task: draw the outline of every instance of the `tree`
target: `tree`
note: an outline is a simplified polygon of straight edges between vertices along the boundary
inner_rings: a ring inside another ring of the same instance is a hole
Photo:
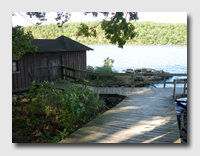
[[[20,26],[17,26],[12,28],[12,58],[13,58],[17,60],[18,60],[28,51],[35,53],[37,51],[37,47],[32,45],[30,41],[33,40],[33,36],[31,31],[27,31],[25,34],[24,29],[24,28]]]
[[[105,38],[112,44],[118,44],[118,47],[123,48],[123,47],[126,43],[127,40],[132,39],[136,36],[135,29],[135,28],[132,23],[127,21],[125,17],[129,16],[129,21],[138,20],[137,12],[129,12],[123,13],[125,12],[119,12],[111,13],[111,17],[110,20],[106,20],[110,13],[108,12],[87,12],[84,14],[86,15],[90,13],[95,17],[97,17],[99,13],[102,13],[105,17],[105,19],[104,19],[95,26],[89,28],[89,26],[83,23],[82,22],[79,28],[77,35],[80,36],[82,35],[87,37],[91,36],[95,36],[96,38],[96,28],[100,23],[102,29],[105,33]]]
[[[81,36],[82,35],[87,37],[91,36],[95,36],[96,38],[96,27],[100,24],[105,33],[105,37],[110,43],[114,44],[118,44],[118,47],[123,48],[123,45],[125,45],[126,41],[135,37],[136,33],[134,31],[135,28],[132,23],[126,21],[126,17],[130,16],[129,17],[129,21],[138,20],[137,12],[119,12],[111,13],[111,17],[109,20],[106,20],[108,16],[110,13],[108,12],[85,12],[84,14],[86,15],[90,13],[92,13],[94,17],[97,17],[99,13],[101,13],[104,15],[105,19],[104,19],[96,25],[89,28],[89,26],[83,23],[81,23],[81,25],[77,34],[77,36]],[[12,27],[13,32],[14,32],[12,36],[13,54],[13,58],[20,59],[29,49],[32,53],[36,51],[36,47],[32,46],[31,44],[31,40],[33,40],[33,36],[29,30],[26,34],[24,31],[18,27]],[[62,27],[64,23],[66,23],[70,18],[71,14],[66,12],[57,12],[57,18],[54,19],[58,22],[57,23],[58,27]],[[47,20],[46,16],[46,12],[27,12],[27,14],[30,18],[35,17],[37,18],[41,21],[37,23],[38,25]],[[23,16],[20,12],[19,14]],[[11,14],[14,16],[14,13]],[[26,38],[26,43],[25,41]]]
[[[110,68],[114,67],[113,66],[114,60],[113,59],[109,59],[109,57],[107,57],[104,61],[104,66],[106,66]]]

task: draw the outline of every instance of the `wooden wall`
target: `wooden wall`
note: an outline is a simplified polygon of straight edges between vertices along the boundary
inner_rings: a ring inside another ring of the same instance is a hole
[[[27,55],[22,56],[22,57],[17,63],[18,68],[18,72],[12,74],[12,91],[14,92],[19,91],[28,90],[28,89],[31,85],[32,81],[35,80],[34,58],[34,54],[30,53],[25,54]]]
[[[13,92],[21,91],[26,90],[30,87],[33,80],[36,80],[37,83],[43,82],[45,80],[49,81],[53,81],[57,79],[63,79],[62,75],[63,71],[62,69],[62,65],[73,68],[82,70],[86,70],[86,51],[82,51],[80,52],[44,52],[40,53],[38,52],[35,54],[30,53],[26,53],[18,62],[18,69],[19,73],[12,74],[12,88]],[[76,76],[83,78],[84,74],[80,73]],[[71,72],[67,71],[65,72],[69,74],[72,76],[74,74]]]
[[[58,52],[44,52],[42,53],[37,53],[35,56],[35,66],[36,82],[39,83],[46,81],[53,81],[57,79],[61,79],[62,77],[62,53]]]
[[[87,63],[86,60],[86,51],[81,51],[83,52],[67,52],[62,54],[62,65],[76,69],[85,70],[86,70]],[[65,71],[65,73],[71,76],[73,76],[73,72],[69,71]],[[85,76],[83,75],[85,74],[81,73],[76,76],[83,78]]]

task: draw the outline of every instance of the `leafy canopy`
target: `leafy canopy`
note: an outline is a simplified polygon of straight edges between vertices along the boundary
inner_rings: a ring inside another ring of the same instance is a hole
[[[133,39],[129,40],[126,41],[126,44],[143,45],[187,45],[187,24],[181,24],[183,23],[178,24],[166,23],[143,22],[131,22],[135,27],[135,31],[137,34]],[[98,26],[99,21],[95,21],[91,22],[86,22],[84,23],[90,27],[95,27],[97,24],[96,31],[97,37],[86,37],[82,36],[78,37],[76,35],[78,31],[78,27],[80,26],[80,22],[72,23],[68,23],[64,24],[62,28],[58,28],[56,24],[36,25],[29,26],[25,27],[25,31],[27,30],[31,30],[34,37],[34,38],[38,38],[55,39],[61,35],[62,35],[66,36],[70,38],[74,37],[76,41],[80,42],[80,43],[88,45],[93,44],[108,44],[109,42],[105,37],[104,31],[101,29],[101,25],[99,25]]]
[[[90,27],[83,23],[82,22],[80,26],[78,29],[77,37],[82,35],[87,37],[92,36],[96,37],[96,29],[95,29],[100,23],[102,29],[105,33],[105,38],[109,40],[111,44],[118,44],[118,47],[121,48],[125,45],[127,40],[132,39],[136,36],[136,33],[134,32],[135,28],[132,23],[128,22],[125,18],[129,16],[129,21],[138,20],[137,12],[125,12],[127,13],[121,12],[110,13],[108,12],[85,12],[85,16],[86,15],[90,13],[95,17],[97,17],[99,13],[103,14],[105,17],[98,25],[94,27]],[[111,13],[111,16],[109,20],[106,20],[107,18]]]
[[[33,41],[33,36],[31,31],[27,31],[25,34],[24,30],[25,29],[20,26],[17,26],[12,28],[12,58],[17,59],[15,60],[19,60],[27,51],[33,52],[31,53],[35,53],[37,51],[37,47],[32,45],[31,44],[32,39]]]

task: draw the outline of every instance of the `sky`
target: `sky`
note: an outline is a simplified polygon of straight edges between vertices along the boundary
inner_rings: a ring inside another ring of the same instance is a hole
[[[138,12],[138,16],[139,18],[138,22],[150,21],[158,23],[187,23],[187,12]],[[16,12],[15,13],[16,16],[12,16],[12,25],[15,26],[17,25],[26,26],[35,24],[38,21],[34,18],[29,18],[26,14],[25,12],[20,12],[20,14]],[[90,14],[86,16],[81,12],[71,12],[71,17],[69,21],[67,22],[80,22],[95,21],[103,19],[104,18],[103,14],[102,16],[98,16],[98,18],[96,18],[91,15]],[[49,12],[47,15],[48,20],[45,22],[44,23],[44,24],[55,23],[57,22],[53,19],[56,17],[56,12]],[[19,15],[22,14],[23,16]],[[24,18],[25,16],[26,18],[26,19]]]

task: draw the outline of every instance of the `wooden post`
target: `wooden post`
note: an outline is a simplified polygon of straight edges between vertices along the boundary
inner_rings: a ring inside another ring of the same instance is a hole
[[[176,99],[176,80],[174,78],[174,88],[173,95],[173,99],[176,100],[175,97]]]
[[[164,87],[165,89],[166,81],[166,76],[164,76]]]
[[[131,88],[133,88],[133,73],[131,73]]]
[[[79,71],[78,77],[79,78],[81,78],[80,73]],[[80,62],[79,64],[79,69],[80,71]]]
[[[75,71],[74,69],[74,73],[73,77],[75,78],[74,81],[76,81],[77,75],[76,69]]]
[[[63,67],[62,66],[63,70],[63,78],[65,81],[65,68]]]
[[[99,86],[99,73],[97,73],[97,89]]]
[[[184,86],[183,97],[185,98],[186,85],[187,78],[186,80],[185,78],[184,82]]]
[[[49,59],[50,61],[49,57],[51,56],[47,55],[47,64],[48,76],[48,81],[51,81],[50,72],[50,66]],[[25,70],[26,72],[26,69]]]

